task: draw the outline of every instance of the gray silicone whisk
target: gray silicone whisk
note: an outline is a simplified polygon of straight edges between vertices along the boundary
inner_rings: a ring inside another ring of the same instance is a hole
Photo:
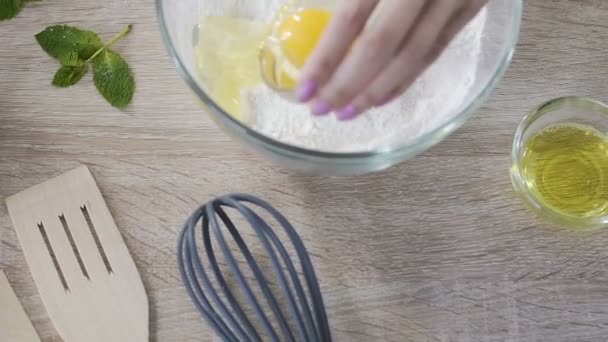
[[[294,228],[282,214],[268,203],[254,196],[246,194],[234,194],[217,198],[200,207],[189,217],[179,237],[178,248],[179,267],[182,279],[190,296],[197,308],[217,334],[225,341],[331,341],[329,325],[321,293],[312,263],[303,243]],[[239,231],[252,230],[263,248],[273,267],[274,279],[263,272]],[[255,210],[262,210],[273,217],[287,236],[299,260],[301,277],[291,256],[271,226]],[[256,296],[248,279],[243,276],[242,266],[237,263],[233,252],[229,246],[226,237],[231,237],[238,247],[234,251],[241,252],[263,295]],[[218,247],[230,273],[230,278],[237,282],[242,301],[237,300],[237,294],[231,290],[218,262],[218,255],[214,247]],[[248,227],[237,227],[227,213],[226,208],[234,208],[246,222]],[[276,296],[269,283],[279,284],[281,296]],[[264,313],[261,300],[270,308]],[[248,316],[245,309],[247,304],[253,314]],[[286,305],[280,305],[278,299],[283,298]],[[203,261],[202,253],[206,256],[206,262]],[[202,245],[197,244],[200,238]]]

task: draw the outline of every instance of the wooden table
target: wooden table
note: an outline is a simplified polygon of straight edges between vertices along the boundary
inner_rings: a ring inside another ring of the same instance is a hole
[[[176,236],[186,217],[199,204],[222,193],[237,191],[254,193],[277,205],[296,226],[313,255],[328,307],[333,334],[340,341],[608,341],[608,230],[591,233],[568,232],[544,224],[526,209],[511,189],[508,173],[512,135],[522,115],[542,101],[570,93],[608,101],[608,60],[605,45],[608,40],[608,3],[603,0],[527,0],[521,41],[513,65],[490,100],[468,124],[438,146],[411,161],[380,174],[354,178],[320,178],[294,174],[263,161],[229,140],[203,113],[178,76],[160,41],[153,2],[144,0],[74,1],[30,3],[18,18],[0,25],[0,199],[84,163],[91,168],[142,274],[150,301],[152,341],[210,341],[209,331],[185,294],[176,265]],[[55,89],[49,84],[57,64],[38,48],[33,36],[49,24],[69,23],[100,32],[106,40],[131,22],[135,31],[116,46],[134,68],[138,86],[134,102],[125,113],[112,109],[97,93],[89,77],[70,90]],[[0,263],[44,341],[60,341],[41,304],[5,207],[0,205]]]

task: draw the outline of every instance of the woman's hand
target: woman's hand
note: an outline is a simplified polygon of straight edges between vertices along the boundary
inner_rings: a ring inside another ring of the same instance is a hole
[[[370,108],[384,105],[403,93],[429,65],[433,63],[453,38],[479,11],[488,0],[343,0],[317,47],[305,65],[298,91],[298,97],[303,102],[310,102],[313,115],[325,115],[335,110],[339,120],[351,120]],[[373,25],[364,30],[372,13],[377,8]]]

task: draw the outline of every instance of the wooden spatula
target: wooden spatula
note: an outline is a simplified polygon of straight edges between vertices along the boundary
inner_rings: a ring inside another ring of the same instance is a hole
[[[4,273],[0,270],[0,341],[21,342],[39,342],[41,341],[31,322],[28,318],[6,277]]]
[[[93,177],[85,165],[10,197],[6,200],[7,206],[32,275],[47,311],[58,332],[65,342],[103,342],[116,341],[135,342],[148,341],[148,301],[139,273],[107,207]]]

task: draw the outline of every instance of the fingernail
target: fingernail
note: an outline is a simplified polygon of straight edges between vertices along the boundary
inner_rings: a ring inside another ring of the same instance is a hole
[[[376,107],[381,107],[388,104],[388,103],[392,102],[395,98],[396,97],[392,95],[390,96],[389,96],[380,101],[376,104]]]
[[[353,119],[358,116],[359,112],[357,108],[353,105],[348,105],[348,106],[344,108],[337,113],[337,116],[338,120],[343,121],[347,121]]]
[[[331,110],[332,109],[330,105],[325,101],[321,99],[319,99],[314,102],[312,106],[312,114],[315,116],[322,116],[328,114]]]
[[[304,82],[297,88],[296,94],[300,102],[306,102],[312,99],[315,94],[317,90],[317,83],[312,80],[308,80]]]

